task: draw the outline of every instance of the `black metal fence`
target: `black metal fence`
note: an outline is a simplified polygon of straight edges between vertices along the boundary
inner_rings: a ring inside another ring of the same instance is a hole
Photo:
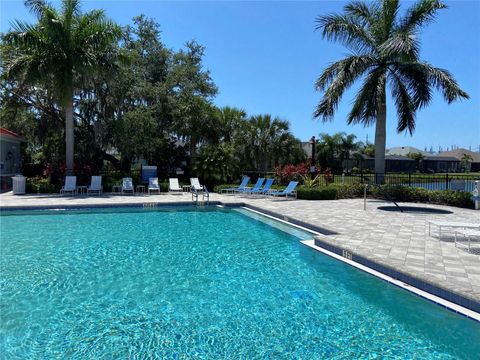
[[[408,186],[422,188],[429,190],[453,190],[466,191],[470,192],[474,190],[475,186],[475,181],[480,181],[480,175],[472,174],[431,174],[410,173],[406,174],[369,174],[347,175],[332,175],[332,183],[370,183]]]
[[[356,184],[367,183],[399,185],[423,188],[429,190],[444,190],[448,189],[453,190],[466,191],[470,192],[474,190],[475,186],[475,181],[480,181],[480,174],[458,174],[460,173],[449,174],[398,173],[377,174],[373,173],[353,174],[335,174],[318,174],[318,182],[320,186],[325,186],[329,184]],[[270,172],[246,171],[242,173],[251,177],[254,182],[259,177],[275,177],[275,173]]]

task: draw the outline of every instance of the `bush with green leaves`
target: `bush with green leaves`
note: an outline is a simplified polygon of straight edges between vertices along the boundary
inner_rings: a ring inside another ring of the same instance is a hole
[[[427,190],[423,188],[419,188],[397,185],[382,185],[380,188],[374,187],[369,188],[369,194],[377,198],[385,198],[384,192],[394,200],[402,202],[416,202],[429,203],[454,206],[466,208],[473,208],[474,204],[471,193],[467,192],[448,190]]]
[[[360,183],[354,183],[350,184],[335,184],[329,185],[336,188],[337,190],[337,199],[343,199],[354,198],[363,197],[364,193],[365,185]]]
[[[307,200],[333,200],[337,199],[337,188],[333,186],[329,186],[312,188],[301,186],[297,191],[297,198]]]
[[[229,181],[238,176],[238,160],[236,157],[233,146],[231,144],[223,143],[224,144],[212,145],[206,145],[202,147],[193,164],[192,172],[202,179],[209,186],[215,183]]]
[[[42,178],[37,177],[33,178],[27,178],[26,181],[26,193],[56,193],[60,191],[60,186],[58,185],[50,184],[49,179],[47,178]]]

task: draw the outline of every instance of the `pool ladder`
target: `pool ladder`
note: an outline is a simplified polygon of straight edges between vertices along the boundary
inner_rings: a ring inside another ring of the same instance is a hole
[[[192,191],[192,201],[196,203],[197,206],[200,206],[209,205],[209,193],[206,187],[204,185],[204,190],[200,192],[196,191]],[[202,196],[202,200],[199,200],[199,195],[201,194]],[[206,197],[206,202],[205,200]]]

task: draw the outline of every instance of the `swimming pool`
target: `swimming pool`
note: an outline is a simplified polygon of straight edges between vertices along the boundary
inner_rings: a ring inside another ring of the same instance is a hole
[[[64,211],[11,212],[1,218],[0,356],[5,359],[24,358],[46,359],[57,358],[195,358],[216,359],[237,358],[314,359],[339,358],[414,358],[428,359],[473,358],[480,353],[480,324],[420,298],[302,245],[299,240],[311,235],[282,225],[272,226],[235,209],[199,208],[192,207],[180,209],[99,209]]]

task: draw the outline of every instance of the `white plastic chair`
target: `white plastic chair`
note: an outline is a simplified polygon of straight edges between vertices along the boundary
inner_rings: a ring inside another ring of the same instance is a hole
[[[159,194],[161,192],[160,187],[158,182],[158,178],[149,178],[148,192],[150,195],[151,191],[158,191]]]
[[[122,194],[126,192],[134,193],[134,190],[132,178],[128,177],[122,179]]]
[[[178,178],[169,178],[169,192],[183,192],[183,190],[180,186],[179,183]]]
[[[199,178],[190,178],[191,187],[192,201],[193,201],[195,197],[198,202],[198,194],[202,194],[204,201],[206,197],[208,202],[209,200],[209,194],[208,190],[205,186],[201,185],[198,179]]]
[[[92,176],[91,179],[91,183],[89,187],[87,189],[87,196],[89,193],[93,193],[102,194],[103,190],[102,183],[102,176]]]
[[[69,193],[73,194],[73,195],[77,193],[76,186],[76,176],[66,176],[65,179],[65,183],[61,190],[60,191],[61,194]]]
[[[200,183],[198,178],[190,178],[191,187],[191,191],[194,192],[200,192],[204,190],[204,188]]]

